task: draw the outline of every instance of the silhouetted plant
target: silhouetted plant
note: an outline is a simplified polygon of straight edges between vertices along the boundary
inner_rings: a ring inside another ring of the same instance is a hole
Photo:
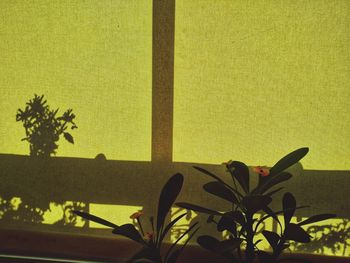
[[[63,213],[62,218],[54,223],[53,224],[53,225],[68,226],[76,226],[78,222],[77,221],[78,217],[74,214],[70,212],[73,210],[83,210],[86,208],[86,204],[82,202],[78,202],[74,201],[75,202],[57,203],[56,204],[61,208]]]
[[[183,213],[187,213],[186,214],[182,219],[186,220],[183,222],[179,222],[173,227],[172,227],[170,235],[172,239],[178,239],[181,235],[187,231],[189,225],[191,225],[197,222],[198,220],[198,216],[190,210],[184,209],[176,209],[172,210],[172,215],[170,215],[174,218],[178,216],[178,215],[182,215]]]
[[[30,148],[30,156],[48,157],[53,154],[55,154],[58,147],[57,143],[62,135],[69,142],[74,144],[74,140],[71,134],[66,130],[69,128],[73,130],[77,128],[74,121],[75,117],[71,109],[66,110],[61,116],[58,116],[58,109],[52,111],[43,96],[39,96],[35,94],[34,97],[27,102],[24,109],[18,109],[16,116],[16,121],[22,122],[25,129],[26,137],[22,139],[28,141]],[[13,222],[40,223],[44,222],[44,214],[50,210],[48,201],[30,196],[21,197],[21,201],[18,206],[14,206],[11,202],[14,196],[0,196],[0,216],[1,220]],[[63,213],[62,219],[58,220],[55,225],[75,225],[76,221],[76,216],[67,213],[68,205],[62,200],[61,206]],[[83,204],[79,202],[72,202],[71,206],[77,209],[82,208]]]
[[[291,243],[291,251],[298,251],[312,253],[324,254],[330,251],[334,255],[336,254],[349,257],[350,255],[348,249],[350,246],[350,219],[340,219],[340,222],[317,226],[311,226],[306,229],[306,231],[308,234],[313,236],[312,242],[308,244],[296,243]],[[326,251],[328,248],[329,251]]]
[[[242,262],[247,263],[251,263],[258,258],[261,263],[272,263],[279,262],[279,255],[288,247],[291,240],[304,243],[310,242],[310,237],[301,226],[308,224],[335,217],[333,214],[325,214],[313,216],[297,224],[290,222],[296,210],[304,207],[297,207],[295,197],[290,193],[285,193],[283,197],[283,205],[281,211],[273,212],[269,206],[272,200],[272,196],[283,188],[271,189],[278,184],[291,178],[291,174],[284,170],[301,160],[308,152],[308,148],[301,148],[287,155],[280,160],[270,169],[263,167],[257,167],[253,168],[254,172],[259,174],[258,186],[250,190],[250,176],[249,169],[244,163],[236,161],[231,161],[226,163],[226,167],[233,180],[233,185],[228,184],[216,175],[211,172],[199,167],[194,168],[216,180],[203,185],[205,191],[222,199],[231,203],[232,210],[226,212],[222,212],[196,205],[182,202],[176,204],[180,207],[203,213],[209,214],[209,222],[217,223],[217,230],[221,232],[226,230],[230,234],[228,239],[221,241],[211,236],[207,235],[200,236],[196,241],[204,248],[220,254],[227,258],[234,263]],[[279,233],[264,230],[262,233],[272,248],[272,254],[262,251],[257,248],[257,244],[263,240],[254,240],[258,232],[259,227],[267,218],[273,218],[279,225]],[[278,215],[283,215],[284,219],[284,228],[279,220]],[[256,214],[263,211],[263,217],[259,219]],[[241,247],[245,248],[244,256],[242,254]],[[220,218],[217,222],[213,219],[216,217]],[[296,261],[301,262],[300,258]]]
[[[78,127],[74,122],[75,116],[72,112],[72,108],[65,111],[62,116],[57,116],[58,110],[51,110],[43,96],[45,95],[39,96],[35,94],[34,98],[27,102],[24,110],[18,109],[16,116],[16,121],[21,121],[25,129],[26,137],[22,139],[28,141],[30,145],[30,156],[49,156],[56,153],[58,146],[57,142],[62,134],[67,141],[73,144],[74,142],[72,135],[66,131],[69,126],[72,130]]]
[[[46,213],[51,211],[49,202],[45,200],[31,200],[27,198],[20,198],[6,197],[0,196],[0,220],[12,224],[16,224],[19,222],[23,223],[36,224],[40,224],[44,222],[44,218]],[[62,217],[58,219],[52,224],[58,226],[74,226],[78,223],[77,220],[77,216],[71,213],[71,210],[76,209],[84,210],[86,204],[82,202],[65,202],[63,201],[59,203],[53,203],[62,209]]]
[[[139,211],[132,215],[131,218],[137,221],[139,225],[138,231],[133,224],[126,224],[119,226],[101,218],[91,214],[79,211],[72,211],[76,214],[88,220],[113,228],[112,233],[126,237],[142,245],[144,247],[130,259],[126,262],[143,262],[166,263],[175,263],[188,242],[198,230],[198,221],[191,226],[173,243],[164,255],[162,255],[161,250],[165,238],[167,234],[176,223],[187,214],[186,212],[178,216],[165,226],[165,219],[178,195],[179,194],[183,184],[183,176],[179,173],[172,176],[167,182],[163,188],[160,195],[158,205],[157,219],[154,223],[154,218],[150,216],[149,220],[152,230],[151,232],[144,233],[141,220],[143,213]],[[186,236],[188,234],[190,235],[181,247],[176,248],[176,244]]]
[[[0,198],[0,220],[14,223],[18,222],[29,223],[40,223],[44,220],[44,216],[45,212],[49,209],[49,204],[43,200],[32,198],[16,198],[11,195],[6,194],[2,194]]]

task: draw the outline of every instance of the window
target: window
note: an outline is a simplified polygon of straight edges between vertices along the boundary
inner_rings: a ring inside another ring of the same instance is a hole
[[[219,163],[232,159],[244,161],[251,165],[273,165],[283,154],[299,147],[308,146],[311,152],[303,161],[304,169],[327,170],[344,170],[349,169],[350,142],[348,138],[350,127],[350,109],[349,38],[348,29],[350,21],[348,14],[349,6],[345,1],[325,2],[261,1],[257,2],[237,1],[193,1],[177,0],[176,10],[174,100],[174,161],[186,162]]]
[[[61,112],[72,107],[76,117],[78,129],[73,131],[75,146],[64,142],[63,138],[59,141],[58,156],[94,158],[97,154],[102,153],[109,159],[151,161],[151,103],[152,67],[152,1],[120,1],[53,1],[25,2],[1,1],[1,32],[0,47],[2,51],[0,57],[0,89],[2,100],[0,107],[1,125],[0,129],[1,139],[0,153],[29,154],[28,143],[19,141],[26,135],[22,126],[14,121],[17,109],[24,107],[25,103],[36,94],[44,94],[51,108],[60,108]]]
[[[24,216],[30,211],[38,217],[35,223],[51,224],[61,231],[71,231],[70,226],[82,226],[83,222],[70,218],[72,208],[88,211],[119,224],[128,222],[128,215],[141,207],[152,214],[164,179],[174,172],[193,173],[192,168],[180,162],[219,164],[230,159],[240,160],[252,165],[271,165],[284,154],[301,146],[310,146],[311,152],[303,161],[307,181],[295,181],[294,187],[311,183],[315,175],[326,180],[332,172],[334,184],[326,187],[340,201],[333,205],[320,189],[316,187],[307,193],[315,196],[311,201],[325,211],[332,206],[347,213],[343,180],[348,174],[348,170],[349,142],[349,61],[349,6],[346,1],[320,2],[269,1],[253,2],[242,1],[176,0],[175,31],[172,26],[174,11],[166,6],[175,2],[159,0],[69,1],[24,3],[7,0],[0,2],[1,29],[0,34],[0,93],[3,99],[0,105],[1,127],[0,164],[7,168],[0,176],[5,185],[0,184],[0,206],[5,206],[11,219],[21,205],[29,210],[21,210]],[[23,157],[10,154],[28,155],[28,144],[19,140],[24,137],[23,127],[14,120],[16,111],[35,93],[45,95],[51,108],[72,109],[77,116],[78,129],[74,130],[75,146],[61,141],[56,156],[81,158],[52,158],[40,167],[27,163]],[[212,203],[199,193],[203,179],[191,177],[183,195],[199,202]],[[180,235],[192,219],[188,216],[186,222],[179,222],[173,234]],[[221,172],[223,166],[202,164],[206,168]],[[100,153],[105,154],[108,160],[89,160]],[[33,217],[22,220],[30,230]],[[304,187],[295,190],[306,198]],[[172,217],[180,211],[173,209]],[[8,222],[1,220],[2,227]]]
[[[76,157],[93,159],[102,152],[108,160],[151,161],[152,61],[152,0],[82,1],[55,1],[15,2],[6,0],[0,2],[1,31],[0,44],[0,92],[2,100],[0,107],[0,153],[3,154],[1,161],[15,167],[20,163],[24,173],[17,172],[22,169],[13,169],[1,175],[3,181],[11,181],[15,187],[7,185],[0,192],[0,215],[2,225],[12,224],[16,227],[21,224],[34,223],[81,226],[83,222],[71,218],[71,209],[90,211],[92,213],[102,213],[118,211],[119,216],[116,220],[130,219],[124,215],[140,208],[136,206],[110,206],[110,202],[94,204],[83,193],[88,190],[81,188],[92,173],[93,180],[86,185],[103,184],[100,177],[108,177],[107,173],[101,174],[103,169],[92,160],[60,159],[61,164],[54,167],[38,168],[47,172],[41,173],[37,168],[41,166],[37,164],[23,165],[28,161],[20,156],[10,156],[6,154],[29,155],[29,144],[20,140],[26,135],[22,124],[14,122],[18,108],[24,108],[26,103],[37,94],[44,95],[51,109],[60,109],[59,114],[71,107],[76,115],[77,129],[71,132],[75,141],[74,145],[65,142],[64,138],[60,139],[56,157]],[[113,168],[109,167],[109,174],[118,175],[113,161]],[[29,192],[15,185],[24,183]],[[73,198],[68,192],[79,192]],[[79,166],[79,161],[85,164]],[[62,178],[61,184],[57,178]],[[89,169],[84,169],[90,164]]]

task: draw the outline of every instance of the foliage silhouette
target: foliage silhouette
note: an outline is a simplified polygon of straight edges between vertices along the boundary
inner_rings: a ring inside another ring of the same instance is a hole
[[[22,139],[28,141],[30,145],[30,157],[49,157],[53,154],[55,154],[58,147],[57,143],[61,135],[69,142],[73,144],[74,140],[71,134],[67,132],[67,128],[76,129],[77,127],[74,121],[75,116],[70,108],[60,116],[57,116],[58,110],[51,110],[43,96],[39,96],[35,94],[33,99],[30,99],[23,110],[19,108],[16,114],[16,122],[21,121],[25,129],[26,137]],[[14,223],[19,222],[41,224],[44,220],[44,214],[50,210],[50,205],[47,200],[43,200],[34,196],[21,196],[19,204],[14,205],[13,200],[17,198],[13,196],[8,196],[4,192],[0,198],[0,220]],[[76,224],[77,217],[67,212],[73,209],[82,209],[86,206],[81,202],[66,202],[62,200],[55,204],[61,207],[63,214],[62,218],[55,222],[54,225],[72,226]],[[32,167],[43,176],[48,172],[44,165],[42,169],[36,169],[39,167]]]
[[[29,224],[40,224],[44,222],[45,213],[50,212],[50,203],[45,200],[32,200],[25,198],[17,198],[5,196],[0,196],[0,220],[7,223],[16,225],[18,222]],[[77,216],[71,213],[71,209],[78,209],[82,210],[86,208],[86,204],[82,202],[66,202],[62,201],[57,203],[51,202],[55,205],[62,209],[62,217],[58,219],[51,224],[58,226],[75,226],[77,223]],[[14,201],[17,200],[17,203]]]
[[[26,137],[22,139],[28,141],[30,145],[30,156],[41,156],[46,157],[56,153],[58,146],[57,142],[62,134],[67,141],[73,144],[74,140],[71,134],[66,131],[69,126],[72,130],[78,128],[74,122],[75,116],[72,112],[72,108],[65,111],[62,116],[56,116],[59,109],[51,110],[43,96],[45,95],[39,96],[35,94],[34,98],[27,102],[24,110],[18,109],[16,116],[16,121],[21,121],[25,129]]]
[[[123,236],[132,240],[142,245],[144,247],[126,262],[143,262],[166,263],[175,263],[188,242],[198,230],[198,221],[192,225],[183,233],[178,237],[176,241],[172,244],[164,255],[162,255],[161,250],[164,243],[164,238],[179,220],[184,217],[187,213],[180,214],[168,224],[165,224],[165,219],[182,188],[183,182],[183,176],[179,173],[174,175],[167,181],[162,190],[159,198],[156,225],[154,222],[154,218],[150,216],[149,221],[152,228],[152,232],[144,233],[141,221],[142,212],[137,212],[132,215],[131,218],[137,220],[139,227],[138,231],[133,224],[126,224],[119,226],[97,216],[83,212],[74,210],[73,213],[86,219],[104,225],[113,229],[111,233]],[[176,244],[188,234],[189,236],[185,242],[181,247],[176,248]]]
[[[283,260],[278,258],[284,250],[289,247],[290,240],[305,243],[310,242],[310,237],[307,233],[301,226],[307,224],[335,217],[335,214],[326,214],[318,215],[297,224],[290,222],[296,210],[304,207],[297,207],[295,197],[290,193],[285,193],[283,197],[282,210],[274,213],[269,206],[273,195],[283,188],[273,189],[277,185],[291,178],[291,174],[284,171],[289,167],[301,160],[308,152],[308,148],[300,148],[287,155],[278,161],[270,170],[264,167],[257,167],[253,168],[254,172],[259,174],[259,179],[258,184],[255,188],[251,189],[249,184],[250,178],[249,168],[244,163],[236,161],[230,161],[226,163],[226,167],[233,181],[233,185],[228,184],[211,172],[199,167],[193,167],[197,170],[216,180],[206,184],[202,187],[206,192],[231,203],[232,210],[224,212],[220,212],[214,209],[183,202],[176,203],[179,207],[192,210],[198,212],[209,214],[209,222],[217,224],[217,230],[220,232],[227,230],[229,234],[229,238],[221,241],[213,237],[206,235],[200,236],[197,241],[201,247],[222,255],[228,259],[233,263],[251,263],[257,259],[262,263],[274,263]],[[272,248],[272,253],[265,252],[258,249],[257,245],[261,240],[255,241],[254,239],[259,232],[259,228],[267,218],[273,218],[279,225],[279,232],[265,231],[261,232]],[[284,228],[278,218],[278,215],[283,215],[284,219]],[[259,219],[256,214],[262,211],[265,215]],[[241,247],[245,248],[244,256],[242,254]],[[215,221],[215,217],[219,217],[219,221]],[[301,262],[299,258],[293,260]]]
[[[350,246],[350,219],[341,219],[339,222],[335,223],[318,226],[310,226],[305,229],[308,234],[313,236],[312,242],[307,244],[297,243],[292,243],[290,249],[292,251],[298,251],[302,252],[315,253],[323,254],[330,251],[334,255],[338,254],[339,255],[349,257],[350,253],[348,249]]]
[[[45,212],[49,209],[48,206],[44,204],[40,205],[37,203],[33,204],[32,200],[27,200],[20,203],[15,202],[16,198],[8,197],[1,197],[0,202],[0,217],[2,221],[10,222],[14,222],[35,223],[41,223],[44,219],[43,217]]]

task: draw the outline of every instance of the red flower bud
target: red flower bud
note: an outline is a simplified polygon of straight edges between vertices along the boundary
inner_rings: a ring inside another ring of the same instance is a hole
[[[269,169],[265,168],[267,167],[255,166],[257,167],[253,167],[253,171],[265,177],[269,175],[270,173]]]
[[[132,219],[137,219],[142,215],[144,214],[143,211],[140,210],[140,211],[134,213],[129,217]]]

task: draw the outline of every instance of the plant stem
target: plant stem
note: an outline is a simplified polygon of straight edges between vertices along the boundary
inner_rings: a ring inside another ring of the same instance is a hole
[[[139,218],[137,218],[137,221],[141,231],[142,235],[143,237],[144,235],[144,233],[141,222]]]
[[[254,244],[253,239],[254,239],[253,222],[253,215],[249,213],[247,213],[246,216],[246,239],[247,245],[245,253],[246,263],[252,263],[253,261],[255,256],[254,252],[255,252],[254,248]]]
[[[285,237],[283,236],[285,235],[282,235],[280,240],[276,248],[275,250],[274,248],[273,255],[274,259],[277,259],[279,257],[283,250],[283,246],[286,241]]]

